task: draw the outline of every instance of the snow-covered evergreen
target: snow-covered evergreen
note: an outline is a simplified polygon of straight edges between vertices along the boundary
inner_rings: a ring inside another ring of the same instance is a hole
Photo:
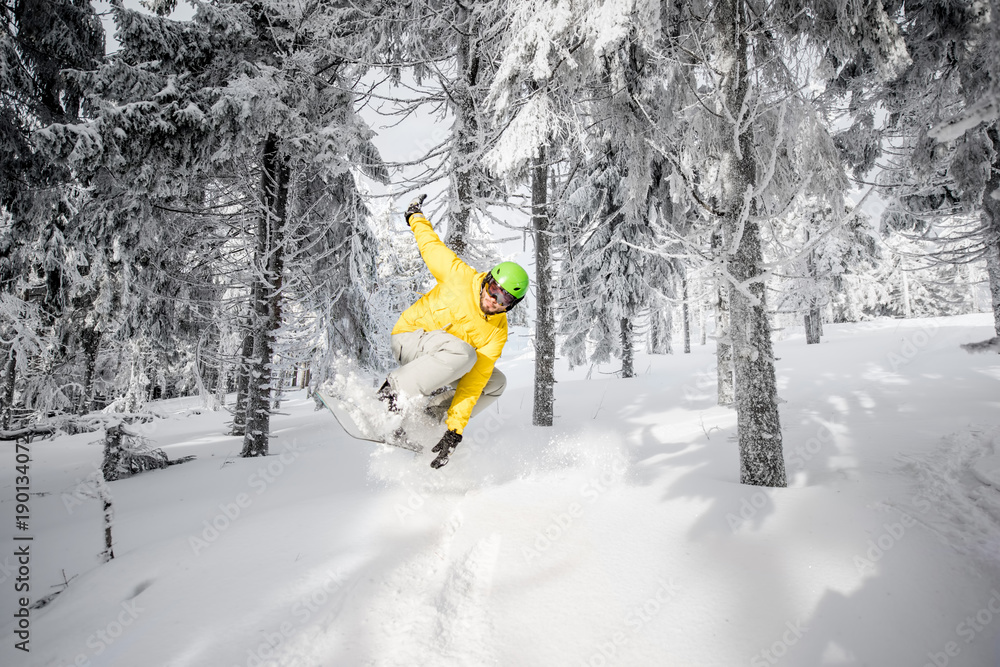
[[[103,24],[89,0],[34,0],[3,3],[0,46],[0,443],[16,464],[0,468],[0,507],[13,508],[33,537],[30,598],[0,594],[12,665],[84,664],[106,658],[133,664],[483,665],[828,664],[992,665],[998,536],[995,333],[1000,334],[1000,61],[998,3],[697,0],[485,0],[481,2],[198,0],[176,19],[177,1],[112,2]],[[417,192],[431,192],[426,211],[447,244],[478,269],[514,257],[532,274],[529,297],[515,310],[500,367],[509,381],[497,407],[472,420],[450,466],[433,471],[422,458],[349,440],[309,396],[321,385],[347,387],[369,401],[391,365],[390,333],[399,313],[434,285],[400,211]],[[100,465],[100,427],[113,454],[125,421],[150,444],[148,463]],[[21,609],[30,610],[32,651],[18,648]],[[0,555],[0,583],[12,581],[13,561]],[[104,29],[113,27],[118,48],[103,54]]]
[[[509,227],[524,231],[536,253],[531,298],[518,310],[537,346],[536,423],[556,422],[556,367],[619,363],[618,374],[634,376],[636,350],[689,352],[694,314],[711,302],[719,404],[736,403],[746,483],[780,486],[786,478],[772,329],[803,325],[813,343],[830,323],[994,311],[1000,333],[1000,247],[996,116],[989,111],[998,64],[988,39],[997,32],[986,6],[778,3],[758,8],[741,0],[689,3],[596,0],[553,4],[524,0],[440,6],[423,3],[296,4],[218,0],[196,4],[190,21],[166,18],[175,2],[150,2],[153,13],[112,5],[120,50],[100,58],[101,25],[89,3],[47,1],[8,8],[0,53],[5,94],[0,102],[0,313],[0,428],[91,410],[137,412],[149,399],[197,393],[207,408],[227,404],[248,456],[267,454],[277,391],[307,378],[312,387],[328,379],[339,355],[380,373],[390,364],[387,335],[397,314],[427,288],[427,276],[396,207],[367,188],[374,182],[394,193],[419,183],[447,191],[437,202],[449,244],[485,264],[512,251],[501,241]],[[384,116],[408,124],[415,108],[436,104],[446,140],[393,164],[427,160],[427,172],[414,180],[386,167],[363,109],[376,105]]]
[[[160,245],[176,237],[182,263],[175,267],[160,259],[148,282],[126,280],[127,294],[182,297],[170,282],[180,280],[185,299],[209,299],[214,281],[237,281],[243,289],[229,295],[250,305],[197,314],[197,327],[208,325],[204,315],[227,315],[248,326],[249,347],[238,367],[250,378],[245,396],[247,455],[267,453],[270,388],[279,374],[280,359],[274,357],[284,304],[290,297],[315,298],[316,287],[301,287],[320,275],[326,278],[319,288],[334,320],[347,313],[337,345],[351,346],[360,341],[359,355],[366,355],[371,331],[365,276],[373,276],[375,264],[366,208],[354,183],[356,174],[385,178],[367,128],[355,115],[350,85],[364,66],[343,64],[344,53],[373,56],[375,45],[357,22],[363,11],[331,7],[297,8],[279,2],[256,9],[242,2],[199,5],[193,20],[180,22],[114,7],[121,50],[94,73],[77,77],[97,111],[92,121],[50,126],[39,134],[44,145],[91,186],[95,210],[115,222],[104,229],[129,266],[143,266]],[[159,342],[166,332],[148,329],[152,319],[140,317],[142,333]],[[142,306],[173,309],[173,304],[145,298]],[[192,273],[183,262],[212,262]],[[317,263],[340,268],[340,279]],[[332,32],[333,25],[356,28]]]

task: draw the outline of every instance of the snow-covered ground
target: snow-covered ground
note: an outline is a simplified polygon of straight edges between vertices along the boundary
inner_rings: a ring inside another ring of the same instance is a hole
[[[224,435],[226,413],[197,410],[195,398],[150,405],[165,416],[142,430],[173,458],[195,454],[192,462],[113,483],[115,560],[100,565],[103,537],[100,505],[93,492],[100,434],[68,435],[30,445],[29,530],[16,531],[16,452],[13,443],[0,444],[1,665],[240,666],[470,665],[535,666],[664,665],[759,665],[988,666],[1000,664],[1000,355],[965,353],[957,345],[993,335],[989,316],[827,325],[823,344],[811,347],[794,331],[776,344],[789,489],[762,489],[739,485],[734,412],[714,405],[714,348],[696,346],[692,355],[639,356],[637,379],[617,380],[607,368],[560,370],[554,428],[531,427],[532,360],[523,335],[513,340],[500,363],[511,383],[498,408],[473,420],[450,465],[437,472],[428,467],[431,452],[418,456],[350,439],[300,392],[290,395],[275,418],[271,457],[241,460],[238,439]],[[28,544],[31,600],[65,588],[49,605],[30,612],[30,654],[17,651],[18,550]]]

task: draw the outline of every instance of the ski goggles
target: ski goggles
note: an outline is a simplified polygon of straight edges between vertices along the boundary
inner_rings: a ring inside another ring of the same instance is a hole
[[[497,303],[505,309],[509,309],[518,302],[518,299],[505,290],[491,276],[486,279],[486,287],[489,294],[495,299]]]

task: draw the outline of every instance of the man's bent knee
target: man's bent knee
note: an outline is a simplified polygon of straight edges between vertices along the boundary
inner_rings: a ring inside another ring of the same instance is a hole
[[[494,368],[491,376],[487,383],[483,393],[492,396],[499,397],[505,390],[507,382],[506,377],[502,372],[495,368]]]
[[[463,375],[471,370],[477,361],[478,357],[476,349],[471,345],[455,337],[455,341],[440,351],[454,357],[449,365],[454,367],[459,375]]]

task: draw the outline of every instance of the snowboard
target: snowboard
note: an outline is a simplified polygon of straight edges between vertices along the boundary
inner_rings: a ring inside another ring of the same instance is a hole
[[[347,434],[355,439],[389,445],[417,453],[424,451],[422,446],[409,440],[399,429],[392,434],[385,436],[374,434],[359,425],[344,402],[336,397],[318,390],[315,395],[334,417]]]

